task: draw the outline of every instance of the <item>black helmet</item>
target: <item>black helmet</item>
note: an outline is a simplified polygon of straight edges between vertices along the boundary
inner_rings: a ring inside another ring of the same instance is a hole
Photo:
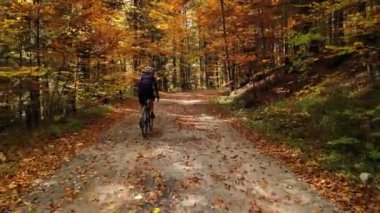
[[[153,74],[153,70],[154,71],[152,67],[148,66],[147,66],[143,69],[143,73],[149,73]]]

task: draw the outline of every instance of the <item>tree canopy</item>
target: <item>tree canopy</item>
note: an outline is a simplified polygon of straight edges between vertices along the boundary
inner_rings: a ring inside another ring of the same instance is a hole
[[[6,114],[11,117],[10,122],[24,120],[28,126],[37,126],[40,119],[51,119],[55,116],[64,116],[72,113],[79,107],[87,107],[99,99],[110,98],[133,90],[135,79],[142,67],[151,63],[158,71],[161,89],[167,91],[189,90],[230,85],[231,89],[244,85],[260,72],[280,67],[289,59],[297,69],[304,70],[302,58],[310,53],[314,54],[324,47],[334,50],[355,50],[359,45],[365,49],[377,47],[379,40],[379,6],[377,1],[367,0],[284,1],[236,0],[168,0],[158,1],[136,0],[130,1],[108,0],[79,1],[53,0],[3,0],[0,4],[0,76],[1,82],[0,101]]]

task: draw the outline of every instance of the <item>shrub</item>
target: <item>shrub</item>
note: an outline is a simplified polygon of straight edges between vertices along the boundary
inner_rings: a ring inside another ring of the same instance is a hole
[[[369,159],[375,161],[380,161],[380,151],[378,150],[370,150],[368,153]]]
[[[318,33],[318,28],[311,28],[308,33],[293,32],[293,34],[291,36],[290,43],[296,46],[307,47],[314,41],[321,41],[325,40],[325,37]]]
[[[358,139],[350,137],[341,137],[341,138],[327,142],[327,145],[332,148],[338,151],[343,152],[351,152],[355,150],[359,147],[361,143]]]
[[[60,126],[57,124],[52,124],[48,126],[47,129],[49,135],[54,137],[58,137],[62,135],[62,131],[61,126]]]
[[[271,141],[281,141],[292,147],[300,148],[305,154],[310,154],[319,158],[319,164],[327,169],[343,171],[348,176],[354,177],[361,172],[371,172],[376,173],[380,168],[378,167],[380,159],[380,145],[378,142],[380,138],[380,93],[370,90],[360,94],[341,91],[338,87],[333,88],[326,93],[321,93],[323,88],[308,91],[306,96],[285,99],[273,102],[265,106],[249,110],[241,110],[239,103],[229,99],[225,99],[218,102],[219,105],[226,106],[234,110],[236,114],[240,117],[253,129],[263,134]],[[319,147],[318,153],[314,148]]]
[[[86,111],[84,116],[86,117],[95,118],[103,117],[112,110],[112,106],[108,105],[102,105],[104,106],[95,107],[91,108]]]
[[[243,108],[243,105],[238,99],[234,98],[226,97],[223,97],[219,98],[211,100],[211,103],[213,103],[220,106],[230,108],[228,109],[237,110]]]
[[[78,131],[83,127],[84,123],[84,121],[74,118],[70,118],[67,125],[68,131],[73,132]]]
[[[322,154],[319,160],[322,164],[320,165],[324,168],[330,170],[340,170],[344,168],[344,163],[346,156],[345,156],[340,153],[333,151],[328,153]]]

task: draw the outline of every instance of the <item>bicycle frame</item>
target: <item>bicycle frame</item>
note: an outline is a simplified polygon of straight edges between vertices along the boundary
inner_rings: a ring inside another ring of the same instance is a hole
[[[153,120],[151,116],[152,100],[148,99],[143,106],[142,109],[140,120],[140,129],[141,127],[143,137],[146,138],[148,134],[148,131],[152,132],[153,124]]]

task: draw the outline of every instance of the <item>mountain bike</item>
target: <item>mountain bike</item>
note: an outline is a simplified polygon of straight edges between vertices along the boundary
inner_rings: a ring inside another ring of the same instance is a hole
[[[151,104],[152,100],[148,99],[143,106],[140,118],[140,126],[142,133],[142,135],[145,139],[150,131],[151,132],[152,132],[153,126],[153,119],[151,115]]]

